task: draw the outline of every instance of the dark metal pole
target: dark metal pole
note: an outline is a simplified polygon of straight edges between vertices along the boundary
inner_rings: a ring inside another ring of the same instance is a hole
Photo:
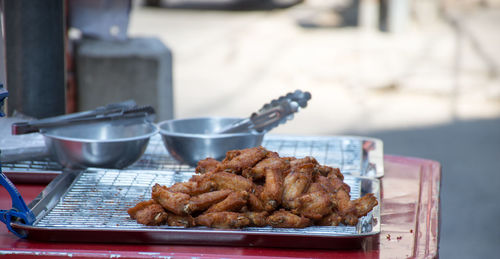
[[[49,117],[65,113],[65,67],[64,34],[65,30],[64,15],[64,0],[46,0],[42,1],[24,0],[3,0],[3,8],[5,36],[5,47],[7,87],[9,92],[8,107],[9,115],[15,110],[25,115],[37,118]]]

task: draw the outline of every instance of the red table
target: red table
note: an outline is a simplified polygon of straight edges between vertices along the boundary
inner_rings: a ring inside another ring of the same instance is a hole
[[[1,224],[0,229],[0,255],[18,258],[32,256],[86,258],[118,257],[123,258],[170,257],[235,258],[279,257],[298,258],[302,257],[325,258],[403,258],[409,257],[428,258],[438,257],[439,229],[439,198],[441,169],[440,164],[434,161],[405,157],[385,155],[385,175],[382,180],[381,223],[382,232],[378,241],[371,246],[358,250],[329,250],[229,247],[200,246],[160,245],[77,243],[46,243],[20,239],[7,231],[5,225]],[[15,184],[27,203],[36,197],[46,186],[43,185]],[[0,209],[11,209],[11,200],[5,189],[1,187],[0,194]]]

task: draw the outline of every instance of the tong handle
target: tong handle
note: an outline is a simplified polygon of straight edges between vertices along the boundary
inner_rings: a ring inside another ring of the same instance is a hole
[[[12,135],[19,135],[23,134],[34,133],[39,131],[39,128],[35,126],[33,126],[27,122],[16,122],[11,124],[11,131]]]
[[[27,238],[27,234],[18,232],[11,227],[11,222],[21,220],[25,224],[32,225],[36,219],[33,213],[28,207],[24,201],[22,197],[16,188],[10,180],[2,173],[1,168],[1,162],[0,165],[0,183],[8,192],[11,197],[12,201],[12,208],[9,210],[0,210],[0,221],[2,221],[12,233],[21,238]]]
[[[16,135],[37,132],[42,128],[61,126],[76,123],[95,121],[111,120],[125,118],[145,117],[152,121],[152,119],[148,118],[155,114],[154,108],[150,106],[136,106],[135,102],[129,103],[130,102],[125,102],[113,104],[98,108],[94,110],[59,116],[34,121],[22,122],[16,122],[11,125],[11,134]]]

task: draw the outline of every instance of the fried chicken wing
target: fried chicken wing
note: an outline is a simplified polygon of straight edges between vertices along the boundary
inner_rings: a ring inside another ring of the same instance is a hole
[[[165,209],[175,214],[180,215],[185,215],[184,207],[188,202],[190,198],[188,194],[177,192],[173,192],[161,187],[160,185],[156,184],[153,188],[152,194],[152,198],[158,203]]]
[[[312,182],[309,186],[309,187],[306,192],[307,193],[312,193],[320,191],[323,191],[329,193],[327,189],[324,188],[321,184],[316,181],[317,182]]]
[[[174,192],[179,192],[187,194],[191,196],[193,196],[208,192],[215,190],[216,186],[216,184],[212,181],[206,180],[202,180],[204,181],[194,181],[180,182],[176,183],[170,187],[168,187],[168,190]]]
[[[337,191],[334,196],[336,201],[337,201],[337,208],[340,215],[345,215],[349,213],[351,207],[351,203],[349,193],[342,189],[341,189]]]
[[[169,214],[169,216],[167,220],[167,224],[170,226],[189,227],[195,226],[195,222],[194,218],[190,215],[182,215]]]
[[[292,169],[293,170],[302,166],[306,164],[309,164],[318,165],[318,163],[316,159],[312,157],[308,156],[306,156],[306,157],[298,159],[294,159],[290,161],[290,165]]]
[[[332,212],[332,203],[329,196],[326,192],[322,191],[317,191],[319,192],[308,193],[301,196],[298,199],[300,203],[300,207],[296,210],[299,214],[304,216],[313,220],[319,220],[328,214]]]
[[[290,168],[289,163],[284,163],[282,162],[286,162],[278,157],[280,156],[275,152],[268,152],[267,156],[250,169],[242,171],[242,175],[248,178],[250,178],[256,181],[263,179],[265,176],[265,169],[268,168],[272,168],[285,167],[281,169],[284,172]]]
[[[341,217],[342,217],[342,221],[344,224],[351,225],[356,225],[358,221],[357,211],[356,208],[350,198],[349,194],[342,189],[339,189],[335,195],[338,203],[337,204],[338,212]]]
[[[251,211],[260,212],[265,210],[265,207],[263,203],[258,196],[252,193],[249,193],[248,200],[248,206]]]
[[[188,202],[185,206],[184,208],[184,212],[188,214],[191,214],[198,211],[204,210],[217,203],[220,202],[228,197],[228,195],[233,192],[232,191],[228,189],[224,189],[224,190],[215,191],[201,194],[197,196],[191,197]]]
[[[210,172],[215,172],[221,170],[222,166],[222,163],[212,158],[208,158],[201,160],[197,163],[197,167],[195,168],[195,172],[198,174],[202,174]]]
[[[356,214],[358,217],[365,216],[376,206],[378,205],[376,198],[373,193],[369,193],[358,199],[352,201],[352,206],[357,209],[356,210]]]
[[[344,223],[350,225],[356,225],[360,217],[366,216],[368,212],[372,210],[378,203],[375,197],[371,192],[358,199],[350,201],[349,206],[344,213]]]
[[[337,191],[337,190],[329,178],[328,178],[324,176],[320,175],[316,177],[315,184],[314,188],[319,189],[317,188],[322,189],[330,193],[336,193]],[[315,190],[310,190],[310,192],[313,192]],[[319,187],[317,186],[318,184],[319,186]]]
[[[254,183],[250,180],[242,176],[230,173],[224,172],[216,172],[210,176],[210,180],[214,181],[218,190],[227,189],[238,191],[244,191],[251,192],[254,188]]]
[[[265,181],[263,190],[259,197],[264,204],[265,210],[270,211],[274,210],[280,206],[282,201],[283,189],[283,172],[288,169],[289,165],[284,161],[278,158],[268,158],[275,161],[271,162],[269,167],[265,167]]]
[[[264,211],[260,212],[248,211],[250,212],[245,212],[244,214],[249,220],[250,221],[250,225],[248,226],[261,227],[266,226],[267,224],[266,220],[268,215],[269,215],[268,212]]]
[[[342,217],[336,212],[332,212],[324,217],[320,220],[316,222],[317,225],[324,226],[338,226],[342,221]]]
[[[334,168],[327,166],[322,165],[318,165],[317,168],[321,175],[329,177],[336,177],[342,180],[344,180],[344,175],[341,173],[339,168]]]
[[[204,212],[207,213],[216,212],[229,211],[237,211],[247,204],[248,196],[249,196],[247,192],[245,191],[237,191],[229,194],[225,199],[220,202],[213,205]]]
[[[235,228],[240,228],[248,226],[250,224],[250,220],[243,213],[231,212],[213,212],[207,213],[197,216],[195,219],[196,224],[209,227],[226,229]]]
[[[273,227],[280,228],[303,228],[311,225],[311,220],[305,217],[296,215],[292,213],[285,210],[278,210],[280,211],[276,211],[271,215],[267,218],[267,224]]]
[[[168,215],[167,213],[160,204],[153,200],[146,201],[140,202],[133,207],[127,210],[127,211],[131,218],[136,220],[138,223],[151,226],[162,225],[166,220],[167,222]]]
[[[350,187],[339,178],[335,177],[327,177],[327,178],[330,182],[333,188],[334,192],[334,193],[340,191],[338,190],[342,190],[348,194],[349,192],[350,194]]]
[[[240,150],[227,151],[226,158],[222,162],[222,167],[226,172],[230,172],[240,174],[243,169],[248,169],[254,166],[256,163],[265,158],[268,152],[267,150],[260,146],[258,147],[251,148]]]
[[[293,169],[284,179],[283,196],[283,204],[285,208],[291,209],[295,209],[299,207],[300,203],[297,198],[303,194],[308,188],[312,181],[314,166],[311,162],[306,164],[302,164],[300,167],[296,166]]]

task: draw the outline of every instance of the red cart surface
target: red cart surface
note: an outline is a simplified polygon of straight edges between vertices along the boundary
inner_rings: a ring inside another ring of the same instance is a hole
[[[381,232],[378,238],[374,238],[359,249],[302,249],[280,248],[231,247],[221,246],[169,245],[134,244],[122,244],[117,239],[115,243],[79,243],[43,242],[21,239],[8,232],[4,224],[0,228],[0,254],[18,258],[23,256],[70,257],[74,258],[119,257],[123,258],[174,257],[230,258],[283,257],[298,258],[302,257],[325,258],[341,257],[346,258],[404,258],[408,257],[431,258],[438,256],[439,231],[439,209],[440,167],[439,163],[433,161],[413,158],[386,155],[384,159],[385,175],[381,180]],[[16,187],[27,202],[31,201],[44,189],[45,185],[16,184]],[[0,192],[0,208],[9,208],[12,200],[3,188]]]

